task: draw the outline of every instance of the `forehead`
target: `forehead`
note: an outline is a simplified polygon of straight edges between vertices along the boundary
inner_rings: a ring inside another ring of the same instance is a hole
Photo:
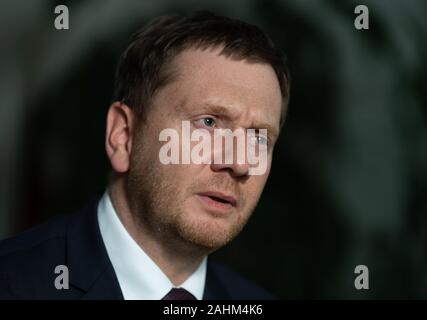
[[[172,63],[173,68],[176,79],[158,93],[164,98],[168,98],[176,102],[182,99],[186,99],[186,105],[213,104],[228,107],[248,121],[252,120],[267,121],[272,125],[279,127],[282,99],[279,84],[275,73],[270,65],[261,63],[252,63],[242,60],[236,60],[220,55],[221,48],[205,50],[188,49],[177,56]]]

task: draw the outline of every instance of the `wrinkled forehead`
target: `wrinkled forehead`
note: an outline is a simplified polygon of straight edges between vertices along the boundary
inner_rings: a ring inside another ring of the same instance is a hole
[[[282,97],[278,80],[273,68],[269,64],[250,62],[243,60],[235,60],[220,54],[221,48],[204,50],[196,49],[189,49],[182,52],[173,59],[172,66],[174,79],[168,86],[167,92],[176,100],[184,96],[189,103],[200,104],[214,104],[232,108],[236,111],[246,111],[260,120],[268,121],[273,125],[279,126],[282,104]]]

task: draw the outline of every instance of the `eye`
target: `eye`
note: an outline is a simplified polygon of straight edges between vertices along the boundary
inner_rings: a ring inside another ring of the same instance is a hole
[[[251,144],[256,145],[260,145],[269,146],[270,144],[270,142],[267,136],[258,133],[254,133],[250,132],[248,135],[248,138]]]
[[[254,137],[255,139],[255,143],[257,144],[264,145],[268,145],[268,138],[264,136],[260,135],[258,135]]]
[[[206,127],[211,128],[215,127],[216,123],[215,119],[212,117],[205,117],[196,121],[196,122],[198,125]]]

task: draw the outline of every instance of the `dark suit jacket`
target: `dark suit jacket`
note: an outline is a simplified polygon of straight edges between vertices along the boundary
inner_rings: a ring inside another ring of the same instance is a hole
[[[114,270],[110,261],[99,230],[97,218],[97,204],[100,198],[95,198],[86,207],[72,215],[59,217],[45,224],[28,231],[18,236],[0,242],[0,299],[124,299]],[[275,298],[262,289],[257,287],[222,265],[208,258],[207,270],[204,299],[272,299]],[[59,290],[55,288],[55,280],[58,276],[55,272],[55,267],[59,265],[66,265],[69,270],[69,289]]]

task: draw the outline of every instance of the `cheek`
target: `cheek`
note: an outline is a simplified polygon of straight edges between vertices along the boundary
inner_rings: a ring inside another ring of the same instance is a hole
[[[256,177],[255,186],[255,190],[260,194],[261,194],[263,190],[267,180],[268,175],[266,173],[265,175],[259,176]]]
[[[251,179],[244,190],[245,196],[247,203],[253,205],[251,204],[256,203],[261,195],[266,183],[268,175],[266,174],[262,176],[252,176]]]

